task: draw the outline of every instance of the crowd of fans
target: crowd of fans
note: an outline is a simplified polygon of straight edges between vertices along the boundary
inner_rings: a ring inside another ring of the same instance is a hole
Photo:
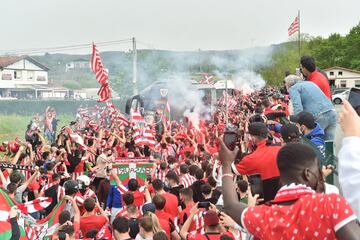
[[[301,61],[303,78],[293,75],[286,76],[283,90],[268,87],[250,94],[236,92],[233,97],[238,104],[229,110],[229,119],[227,124],[223,106],[219,106],[211,121],[187,122],[181,124],[175,121],[168,125],[164,123],[161,132],[154,130],[155,144],[136,144],[133,138],[135,129],[134,124],[121,124],[110,119],[110,110],[100,117],[102,121],[94,122],[91,118],[87,121],[75,122],[60,131],[53,139],[45,130],[46,140],[36,124],[30,124],[25,137],[26,141],[16,148],[8,144],[1,162],[34,166],[34,172],[5,168],[0,171],[1,184],[12,201],[22,203],[44,196],[52,199],[51,204],[44,209],[31,214],[36,220],[48,216],[61,201],[66,201],[65,209],[59,214],[56,230],[49,236],[53,239],[97,239],[136,240],[197,239],[209,240],[243,239],[360,239],[360,230],[356,216],[360,216],[359,197],[356,188],[359,181],[358,146],[360,134],[360,119],[349,103],[344,101],[344,109],[340,117],[340,123],[345,135],[339,157],[339,180],[345,198],[339,195],[339,188],[326,182],[326,177],[334,173],[334,167],[329,160],[332,156],[326,150],[325,140],[334,140],[337,116],[330,98],[330,88],[326,76],[317,70],[313,58],[303,57]],[[154,165],[153,171],[147,177],[143,185],[134,178],[124,184],[112,166],[116,158],[147,157]],[[16,212],[12,209],[10,213],[14,240],[20,234],[16,226]],[[230,130],[237,135],[233,147],[224,135]],[[73,138],[74,134],[82,139],[81,143]],[[46,127],[51,119],[46,117]]]

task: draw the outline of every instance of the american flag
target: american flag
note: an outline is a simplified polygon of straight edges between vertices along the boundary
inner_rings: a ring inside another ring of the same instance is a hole
[[[298,31],[299,31],[299,20],[298,15],[293,22],[291,24],[288,29],[288,35],[289,37]]]
[[[106,102],[110,97],[111,99],[111,89],[108,82],[109,75],[108,71],[103,65],[101,61],[100,54],[94,43],[93,44],[93,48],[91,62],[91,68],[92,70],[96,76],[97,81],[101,84],[101,86],[98,92],[99,98],[98,102]]]

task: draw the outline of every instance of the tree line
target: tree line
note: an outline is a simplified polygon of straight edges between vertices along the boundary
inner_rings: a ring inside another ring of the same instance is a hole
[[[318,68],[325,69],[330,67],[337,66],[348,68],[360,71],[360,23],[352,28],[349,33],[343,36],[337,33],[331,34],[328,38],[318,37],[312,37],[307,34],[301,34],[301,55],[309,55],[315,58]],[[297,38],[293,39],[273,51],[271,63],[258,69],[257,70],[270,85],[281,85],[284,78],[285,71],[289,71],[294,74],[295,73],[295,69],[299,67],[299,54]]]

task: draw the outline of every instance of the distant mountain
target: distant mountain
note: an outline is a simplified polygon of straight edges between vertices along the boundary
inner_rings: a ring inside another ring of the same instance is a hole
[[[273,46],[240,50],[206,51],[178,51],[156,50],[138,50],[137,55],[137,61],[139,88],[142,89],[152,82],[161,78],[176,74],[185,74],[194,78],[200,78],[200,73],[204,72],[215,73],[225,73],[229,74],[234,73],[242,69],[253,69],[260,65],[265,61],[271,58],[271,54],[274,48],[280,47],[282,45],[273,45]],[[99,86],[94,76],[89,68],[82,68],[66,71],[66,65],[79,59],[90,62],[91,55],[51,54],[48,53],[41,56],[33,56],[39,62],[50,68],[49,77],[53,84],[73,89],[95,87]],[[132,82],[132,52],[108,51],[110,52],[101,52],[102,61],[105,67],[109,69],[110,77],[110,82],[113,88],[121,94],[127,94]]]

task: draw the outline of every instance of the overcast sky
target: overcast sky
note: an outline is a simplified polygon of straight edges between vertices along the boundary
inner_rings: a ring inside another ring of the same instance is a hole
[[[302,31],[315,36],[321,35],[325,37],[334,32],[345,34],[360,21],[360,0],[250,0],[246,1],[240,0],[1,0],[1,12],[0,51],[7,50],[60,46],[125,39],[134,37],[146,44],[139,44],[138,48],[149,48],[179,50],[214,49],[241,49],[256,46],[264,46],[287,41],[287,29],[297,14],[299,8],[301,12],[301,25]],[[99,50],[126,50],[131,48],[131,43],[108,47]]]

